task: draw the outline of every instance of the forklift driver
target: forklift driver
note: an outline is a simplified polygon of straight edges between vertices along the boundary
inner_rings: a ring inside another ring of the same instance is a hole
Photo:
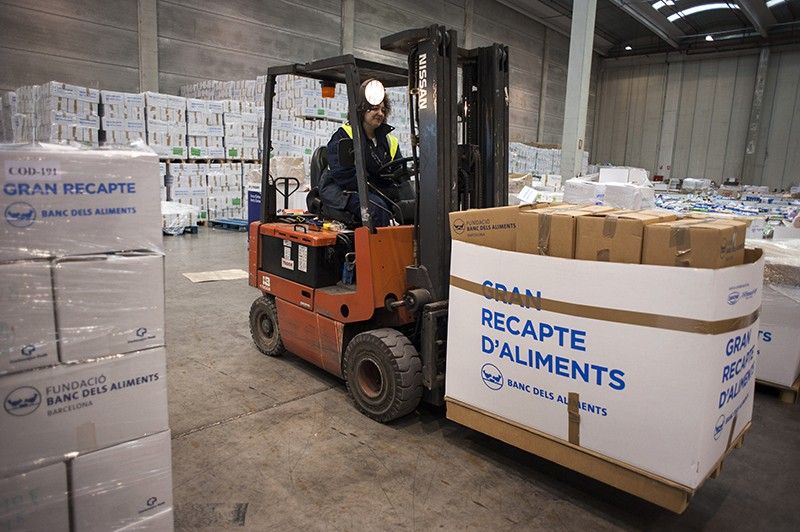
[[[370,80],[363,84],[358,99],[357,114],[360,119],[365,136],[362,149],[364,154],[368,182],[371,186],[369,192],[369,212],[376,227],[388,226],[394,214],[387,202],[393,195],[392,191],[396,186],[392,179],[379,174],[379,170],[393,160],[402,158],[397,137],[390,133],[394,128],[385,122],[391,108],[387,95],[376,105],[369,104],[365,91],[370,89]],[[357,190],[356,170],[353,164],[346,165],[341,162],[339,151],[340,140],[353,138],[352,126],[346,123],[332,135],[327,147],[328,168],[322,175],[320,187],[320,197],[324,205],[350,213],[357,222],[361,224],[360,202]]]

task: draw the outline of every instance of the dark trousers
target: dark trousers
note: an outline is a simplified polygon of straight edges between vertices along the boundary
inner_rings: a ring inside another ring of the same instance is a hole
[[[369,212],[370,216],[373,220],[375,227],[384,227],[390,225],[390,221],[393,217],[390,209],[382,198],[373,192],[369,192]],[[348,197],[347,205],[345,210],[353,214],[357,220],[361,221],[360,203],[359,197],[357,193],[350,193]]]

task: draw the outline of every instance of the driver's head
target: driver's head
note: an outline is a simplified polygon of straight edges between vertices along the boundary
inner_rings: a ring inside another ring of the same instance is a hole
[[[376,128],[385,122],[390,112],[391,108],[389,100],[387,95],[380,104],[372,106],[364,100],[360,102],[357,110],[362,121],[362,125],[365,129],[368,127],[372,129]]]

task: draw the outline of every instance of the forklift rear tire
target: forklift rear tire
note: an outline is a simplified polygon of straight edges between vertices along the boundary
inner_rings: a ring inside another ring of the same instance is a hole
[[[358,334],[348,344],[343,361],[343,371],[348,391],[358,409],[372,419],[383,423],[399,418],[411,412],[418,406],[423,394],[421,359],[416,349],[407,337],[398,331],[390,328],[382,328]]]
[[[262,296],[255,300],[252,305],[250,311],[250,327],[251,335],[256,346],[260,351],[266,355],[274,357],[282,355],[285,351],[278,324],[278,318],[277,309],[273,297],[269,296]]]

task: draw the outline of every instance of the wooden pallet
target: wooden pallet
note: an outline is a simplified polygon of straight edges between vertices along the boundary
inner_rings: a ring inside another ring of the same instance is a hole
[[[212,219],[208,221],[210,227],[214,228],[244,232],[248,230],[248,224],[247,220],[231,218]]]
[[[771,388],[778,390],[780,394],[780,399],[783,403],[792,404],[796,404],[800,395],[800,377],[798,377],[796,381],[790,386],[781,385],[758,379],[756,379],[756,383]]]
[[[690,499],[703,483],[694,489],[565,441],[488,413],[451,398],[446,398],[448,419],[493,437],[511,445],[551,461],[679,514],[687,508]],[[731,442],[729,448],[712,469],[707,478],[717,478],[722,469],[723,461],[733,449],[741,447],[746,433],[750,430],[752,424],[748,423],[737,438]]]

